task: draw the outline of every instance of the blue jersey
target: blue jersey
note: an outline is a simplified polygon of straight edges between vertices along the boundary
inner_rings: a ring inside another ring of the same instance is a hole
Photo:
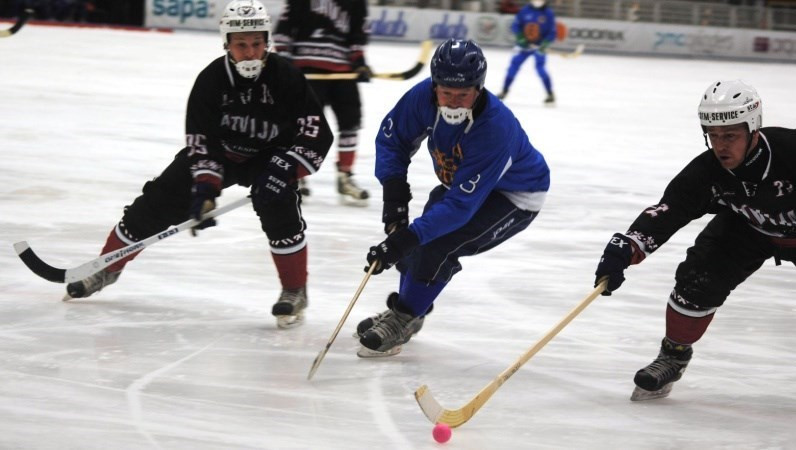
[[[526,5],[517,13],[511,26],[511,30],[515,35],[522,34],[527,40],[529,44],[539,46],[545,41],[550,42],[555,41],[557,35],[555,21],[555,17],[553,12],[548,6],[541,9],[534,8],[532,5]]]
[[[521,209],[539,211],[549,186],[549,169],[541,153],[533,147],[519,122],[509,109],[492,94],[483,89],[482,94],[487,96],[484,107],[476,113],[472,125],[468,120],[458,125],[450,125],[438,116],[430,77],[416,85],[403,96],[383,120],[376,141],[376,176],[382,184],[390,178],[406,179],[411,159],[425,138],[437,177],[448,189],[442,200],[434,204],[411,223],[410,228],[424,244],[459,228],[469,221],[491,192],[500,191]]]

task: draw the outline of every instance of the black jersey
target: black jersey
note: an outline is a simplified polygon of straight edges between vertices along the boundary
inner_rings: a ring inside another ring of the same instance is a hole
[[[212,62],[198,75],[188,101],[186,120],[186,138],[190,153],[192,174],[195,180],[201,178],[202,172],[223,177],[222,163],[242,164],[263,153],[286,149],[310,174],[316,172],[320,167],[332,143],[333,135],[323,113],[323,108],[313,93],[303,75],[285,59],[273,53],[267,55],[265,67],[256,79],[249,80],[239,76],[226,55]]]
[[[365,28],[365,23],[367,16],[367,0],[288,0],[275,29],[274,38],[277,52],[291,58],[294,64],[306,73],[341,72],[349,72],[362,63],[363,53],[368,38]]]
[[[695,158],[669,183],[659,203],[644,210],[632,224],[627,235],[637,241],[646,254],[652,253],[678,230],[690,222],[704,215],[728,211],[741,216],[752,228],[776,241],[780,238],[796,239],[796,160],[796,130],[774,127],[761,128],[758,147],[751,152],[740,167],[731,171],[723,168],[710,149]]]

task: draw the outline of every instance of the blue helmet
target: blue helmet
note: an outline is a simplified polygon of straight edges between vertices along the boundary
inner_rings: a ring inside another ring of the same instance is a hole
[[[437,85],[459,88],[473,86],[480,89],[484,86],[487,67],[487,62],[480,47],[473,40],[464,40],[451,38],[442,43],[435,51],[430,63],[432,82]]]

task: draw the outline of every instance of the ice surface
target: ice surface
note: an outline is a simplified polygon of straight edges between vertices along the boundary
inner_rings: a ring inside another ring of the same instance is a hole
[[[314,358],[325,345],[361,281],[367,248],[382,238],[379,201],[361,209],[339,206],[334,187],[334,149],[324,169],[309,181],[314,194],[303,206],[309,226],[310,307],[304,327],[279,331],[269,311],[279,292],[277,276],[255,214],[247,207],[231,212],[197,238],[177,236],[145,251],[112,287],[89,299],[60,303],[64,287],[35,277],[17,258],[11,244],[24,239],[50,264],[70,268],[95,257],[108,232],[145,181],[157,175],[181,147],[186,99],[197,73],[223,50],[217,33],[154,33],[30,26],[0,43],[0,342],[0,448],[49,449],[440,448],[412,395],[417,386],[428,384],[444,407],[458,408],[519,357],[591,291],[595,265],[610,234],[625,229],[643,208],[656,202],[670,179],[704,147],[695,113],[700,94],[715,79],[742,78],[756,86],[765,104],[764,124],[794,127],[795,65],[585,56],[574,59],[548,58],[559,105],[544,109],[542,85],[528,61],[506,100],[552,168],[552,188],[545,208],[528,230],[495,250],[470,260],[441,296],[423,331],[395,358],[365,361],[354,356],[359,344],[350,337],[358,320],[383,309],[386,296],[398,283],[394,270],[372,278],[311,383],[305,379]],[[444,445],[457,449],[569,448],[628,449],[783,449],[796,447],[796,410],[794,266],[768,263],[732,295],[696,348],[692,364],[667,400],[631,404],[632,375],[656,356],[664,325],[664,309],[675,269],[705,218],[687,227],[644,263],[629,270],[627,283],[614,296],[599,298],[521,369]],[[381,193],[373,173],[373,139],[382,116],[414,81],[376,81],[362,85],[365,115],[356,178],[378,200]],[[405,70],[417,58],[418,46],[375,43],[368,48],[369,63],[379,71]],[[418,212],[435,181],[427,155],[419,154],[409,174],[415,196],[411,213]],[[509,50],[487,48],[489,89],[499,92],[510,55]],[[229,188],[218,201],[227,202],[245,195],[243,188]]]

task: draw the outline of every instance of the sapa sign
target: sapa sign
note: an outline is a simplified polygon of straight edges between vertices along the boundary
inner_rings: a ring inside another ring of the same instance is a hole
[[[153,0],[152,7],[152,14],[156,16],[167,16],[173,18],[178,18],[180,23],[184,23],[187,20],[193,17],[200,18],[205,18],[212,17],[211,5],[208,1],[202,0]]]

